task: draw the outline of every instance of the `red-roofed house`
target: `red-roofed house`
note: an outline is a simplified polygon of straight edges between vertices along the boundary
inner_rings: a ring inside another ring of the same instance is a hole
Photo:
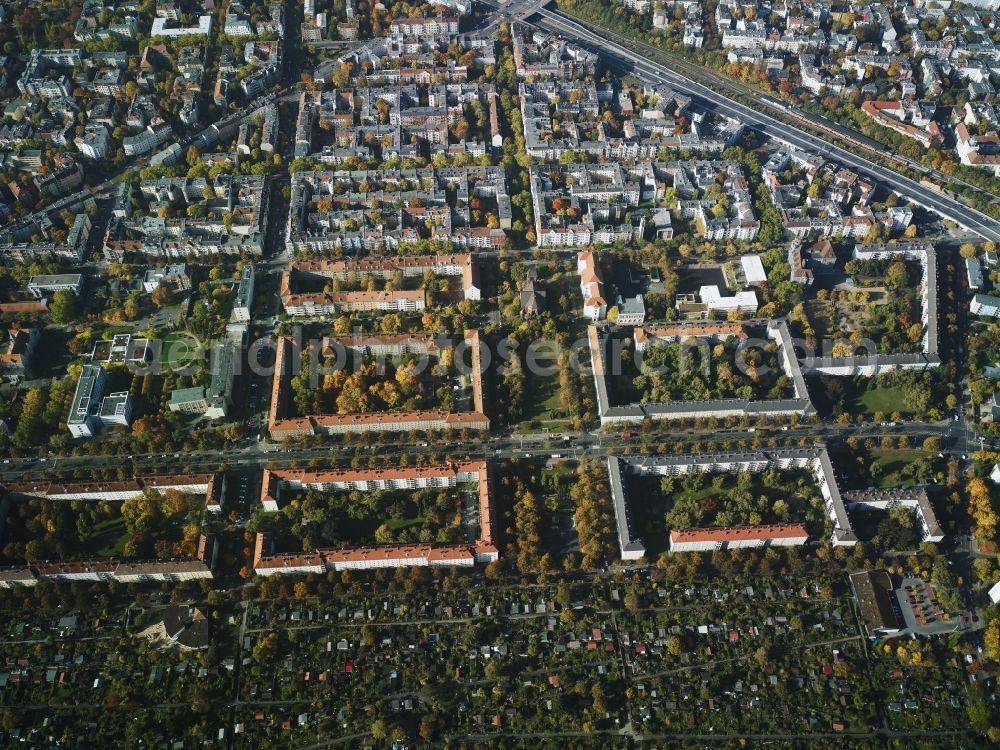
[[[581,277],[581,293],[584,301],[583,306],[584,315],[595,322],[603,318],[607,311],[607,301],[604,295],[604,287],[603,276],[597,255],[592,251],[583,251],[578,254],[578,272]]]

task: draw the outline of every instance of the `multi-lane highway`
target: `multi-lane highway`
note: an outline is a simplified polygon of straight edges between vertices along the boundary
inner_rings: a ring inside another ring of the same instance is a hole
[[[391,453],[397,457],[405,455],[411,463],[429,459],[438,460],[448,457],[505,459],[515,457],[545,460],[557,456],[561,458],[600,457],[625,450],[638,451],[644,446],[673,445],[679,441],[691,445],[713,441],[717,443],[777,439],[781,444],[793,445],[804,439],[810,442],[843,440],[850,436],[877,441],[884,437],[906,437],[917,444],[927,437],[938,437],[945,452],[960,458],[981,447],[975,435],[969,435],[962,426],[950,420],[934,423],[911,422],[888,425],[869,423],[860,425],[814,424],[767,430],[748,428],[691,429],[678,428],[663,432],[606,433],[601,431],[566,434],[494,435],[471,443],[457,440],[416,444],[352,444],[311,446],[259,443],[251,441],[216,450],[205,450],[182,454],[163,454],[70,456],[44,459],[11,459],[0,465],[0,481],[19,479],[33,474],[43,476],[62,471],[89,470],[122,464],[140,474],[183,471],[213,471],[223,467],[237,471],[257,470],[266,466],[301,466],[308,462],[324,464],[344,464],[358,455],[367,456]],[[992,440],[984,447],[995,448]]]
[[[535,16],[534,25],[598,53],[617,66],[650,83],[661,83],[693,98],[700,106],[736,119],[767,136],[801,149],[822,154],[875,179],[899,194],[986,239],[1000,242],[1000,222],[929,187],[886,167],[871,162],[812,134],[804,132],[761,111],[780,105],[759,94],[760,108],[756,109],[733,100],[614,41],[614,33],[598,33],[557,11],[547,10],[541,0],[517,0],[502,7],[489,0],[480,0],[484,5],[498,9],[498,13],[505,18],[520,20]]]

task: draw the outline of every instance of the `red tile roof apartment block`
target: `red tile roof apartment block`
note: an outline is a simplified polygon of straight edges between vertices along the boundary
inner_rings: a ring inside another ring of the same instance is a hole
[[[275,372],[272,385],[272,394],[268,425],[271,438],[278,440],[316,434],[341,434],[354,432],[400,431],[462,429],[489,430],[489,420],[485,413],[482,377],[482,357],[480,336],[477,329],[465,331],[465,344],[470,348],[473,403],[473,412],[455,412],[440,410],[428,410],[405,412],[381,412],[335,415],[308,415],[300,417],[288,417],[291,396],[289,382],[292,376],[294,358],[300,355],[291,337],[279,337],[276,344]],[[336,342],[347,348],[355,348],[357,341],[349,337],[341,339],[324,338],[323,348],[332,347]],[[366,337],[364,346],[372,348],[381,337]],[[387,346],[399,346],[399,336],[387,337]]]
[[[793,546],[805,544],[809,535],[805,525],[800,523],[766,524],[747,526],[734,526],[714,528],[694,528],[683,530],[671,529],[670,534],[670,550],[675,552],[704,551],[771,546]]]
[[[43,480],[27,480],[5,483],[0,488],[6,493],[16,495],[66,501],[79,500],[101,501],[123,501],[139,496],[147,489],[163,493],[171,489],[187,494],[204,494],[206,510],[217,512],[221,510],[221,500],[225,490],[225,475],[221,473],[209,474],[156,475],[125,480],[66,482],[62,483]]]
[[[471,566],[478,562],[491,562],[498,559],[498,551],[494,543],[490,467],[486,461],[469,461],[430,467],[412,467],[359,470],[330,470],[280,469],[264,470],[261,487],[261,504],[267,510],[276,512],[282,491],[310,489],[324,492],[415,489],[426,487],[452,487],[462,483],[477,482],[479,498],[479,538],[472,544],[435,544],[389,545],[335,549],[321,549],[311,553],[272,554],[273,541],[269,533],[257,533],[253,553],[253,569],[259,575],[272,575],[284,573],[316,573],[333,570],[420,566]]]
[[[285,312],[294,316],[330,315],[342,312],[383,310],[390,311],[420,311],[426,306],[424,290],[360,291],[297,293],[297,282],[304,277],[345,280],[351,277],[386,279],[399,272],[405,277],[421,276],[429,272],[438,276],[456,276],[462,278],[462,294],[464,299],[479,300],[481,296],[478,263],[472,254],[402,257],[333,261],[294,262],[281,278],[280,294]]]
[[[877,101],[867,101],[862,104],[862,110],[879,124],[916,140],[926,148],[941,144],[944,138],[939,126],[928,115],[926,111],[928,108],[913,102],[881,100]],[[929,108],[933,112],[933,105]]]
[[[633,335],[637,351],[644,351],[651,341],[661,341],[665,343],[673,343],[694,337],[712,340],[725,340],[731,337],[746,339],[748,335],[743,324],[739,322],[705,322],[696,321],[672,324],[647,326],[634,328]]]
[[[195,558],[188,560],[121,561],[115,560],[60,561],[46,562],[0,570],[0,588],[11,588],[15,586],[34,586],[41,579],[60,581],[92,581],[115,580],[121,583],[138,583],[158,581],[183,581],[212,578],[218,550],[214,536],[201,535]]]
[[[217,552],[215,537],[201,534],[195,559],[186,560],[146,561],[93,560],[83,561],[54,561],[0,570],[0,589],[16,585],[35,585],[39,579],[90,581],[114,579],[120,582],[177,581],[211,578]],[[212,474],[158,475],[113,481],[55,482],[32,480],[5,483],[0,488],[4,493],[16,496],[42,498],[58,501],[100,501],[121,502],[138,496],[147,491],[162,493],[172,490],[188,494],[203,494],[205,498],[205,511],[220,512],[226,484],[224,473]]]

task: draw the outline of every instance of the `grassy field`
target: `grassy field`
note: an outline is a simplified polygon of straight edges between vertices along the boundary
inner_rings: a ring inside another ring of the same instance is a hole
[[[518,426],[518,431],[523,432],[538,431],[544,429],[557,430],[565,427],[568,420],[562,417],[559,395],[559,374],[547,375],[540,375],[532,373],[529,368],[526,374],[526,381],[524,407],[524,418]]]
[[[674,502],[689,501],[699,501],[703,499],[719,495],[720,491],[710,486],[699,489],[689,490],[678,490],[673,494]]]
[[[912,412],[905,404],[905,390],[901,388],[872,388],[855,392],[851,395],[849,412],[871,414],[880,411],[887,415],[897,411],[903,414],[911,414]]]
[[[187,334],[168,334],[163,340],[162,353],[162,364],[169,366],[182,366],[192,363],[198,355],[199,349],[198,341]]]
[[[428,517],[421,516],[409,518],[392,518],[388,519],[383,522],[386,527],[392,530],[397,530],[415,526],[422,527],[430,522]]]
[[[122,557],[124,547],[130,536],[126,529],[124,518],[119,516],[102,521],[95,525],[90,534],[80,539],[73,556],[80,558],[96,557],[100,558],[111,557]]]
[[[926,459],[929,455],[924,451],[915,449],[913,450],[872,450],[872,457],[882,469],[882,474],[873,480],[876,486],[880,488],[885,488],[914,485],[917,481],[914,477],[903,475],[903,470],[910,464],[919,459]]]

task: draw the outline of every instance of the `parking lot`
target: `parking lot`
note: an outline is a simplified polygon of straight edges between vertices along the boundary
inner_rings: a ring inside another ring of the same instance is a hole
[[[896,594],[908,632],[922,634],[938,634],[951,632],[960,629],[977,629],[982,626],[978,615],[969,613],[948,617],[941,608],[932,585],[919,578],[910,577],[904,578]]]
[[[229,502],[226,509],[236,509],[239,522],[245,521],[257,504],[261,478],[260,472],[251,470],[232,473],[228,484]]]

